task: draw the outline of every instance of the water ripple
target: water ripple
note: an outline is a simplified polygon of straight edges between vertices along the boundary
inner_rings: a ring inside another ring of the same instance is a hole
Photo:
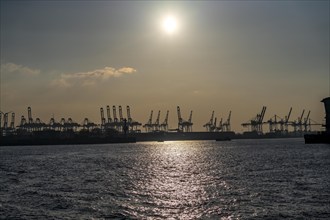
[[[228,142],[213,142],[209,141],[191,142],[175,142],[72,146],[48,146],[4,147],[0,148],[0,219],[154,219],[312,219],[330,219],[330,189],[329,185],[330,149],[327,145],[304,145],[301,139],[284,140],[244,140]]]

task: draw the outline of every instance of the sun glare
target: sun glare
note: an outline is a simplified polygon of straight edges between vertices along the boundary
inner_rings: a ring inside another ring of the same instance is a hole
[[[176,18],[172,16],[168,16],[164,18],[162,23],[162,27],[164,31],[168,34],[172,34],[176,32],[178,27],[178,24]]]

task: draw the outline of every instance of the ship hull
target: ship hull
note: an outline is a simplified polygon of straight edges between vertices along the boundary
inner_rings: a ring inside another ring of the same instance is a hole
[[[308,134],[304,135],[305,143],[308,144],[321,143],[325,143],[330,144],[330,134],[328,133],[329,134],[323,133],[319,133],[321,134]]]

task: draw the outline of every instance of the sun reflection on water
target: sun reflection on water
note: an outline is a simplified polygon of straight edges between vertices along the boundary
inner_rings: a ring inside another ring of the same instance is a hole
[[[214,211],[215,203],[221,202],[221,195],[218,194],[220,188],[227,190],[230,186],[224,181],[219,181],[218,177],[210,174],[209,170],[211,165],[207,159],[207,155],[203,154],[203,147],[197,145],[190,142],[168,142],[164,143],[160,143],[150,149],[150,163],[148,169],[147,178],[142,186],[144,191],[148,192],[150,201],[149,200],[150,211],[155,214],[157,213],[162,216],[178,216],[183,219],[198,218],[206,217],[209,214],[214,214],[215,212],[222,213],[221,207]]]

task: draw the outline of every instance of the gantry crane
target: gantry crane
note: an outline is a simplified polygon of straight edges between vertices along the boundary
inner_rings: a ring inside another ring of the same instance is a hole
[[[310,122],[309,120],[310,114],[311,111],[309,111],[305,119],[304,120],[303,124],[304,130],[304,132],[311,131],[310,124],[309,126]]]
[[[83,129],[87,130],[88,131],[89,131],[93,130],[96,126],[97,128],[97,123],[96,125],[93,121],[92,123],[88,118],[85,118],[83,122]]]
[[[109,105],[106,106],[107,112],[107,117],[104,127],[106,130],[113,129],[114,127],[114,123],[111,117],[111,109]],[[115,109],[114,111],[116,111]]]
[[[272,132],[277,132],[278,130],[278,126],[280,123],[281,122],[277,120],[279,119],[283,120],[282,118],[275,114],[275,115],[266,122],[267,123],[269,124],[269,131]]]
[[[120,122],[118,120],[116,111],[116,107],[117,106],[113,105],[113,121],[111,125],[112,125],[112,127],[118,130],[120,130]]]
[[[291,124],[293,128],[295,133],[301,133],[303,129],[302,130],[303,125],[303,121],[302,123],[304,112],[305,114],[305,110],[304,108],[300,117],[298,117],[298,119],[291,122]]]
[[[127,126],[131,129],[128,129],[134,132],[141,131],[137,128],[142,125],[142,124],[138,122],[133,120],[131,116],[130,109],[130,107],[128,106],[126,107],[127,111],[127,116],[128,120],[127,121]]]
[[[14,131],[15,127],[15,114],[13,111],[11,119],[10,128],[11,132]]]
[[[180,108],[181,107],[177,106],[178,122],[178,131],[181,132],[191,132],[192,130],[192,124],[193,126],[192,119],[192,115],[193,111],[190,112],[190,115],[188,121],[183,120],[182,116],[181,118],[181,113]]]
[[[221,118],[219,124],[216,128],[216,131],[223,131],[223,118]]]
[[[106,120],[104,116],[104,111],[102,107],[100,109],[101,123],[101,130],[104,130],[106,126]]]
[[[160,129],[160,115],[161,111],[159,109],[156,120],[152,125],[152,130],[155,131],[159,131]]]
[[[215,130],[213,129],[212,129],[214,117],[214,111],[212,111],[211,117],[209,121],[205,124],[202,126],[205,127],[207,131],[210,131],[208,132]]]
[[[230,110],[227,120],[222,124],[223,128],[223,132],[224,131],[228,132],[231,131],[231,112]]]
[[[210,131],[212,131],[216,130],[217,124],[217,117],[215,117],[214,120],[213,124],[210,126]]]
[[[49,129],[57,131],[55,130],[61,130],[62,126],[61,123],[56,122],[56,121],[53,116],[50,120],[48,125]]]
[[[9,113],[5,113],[4,116],[4,118],[3,129],[6,130],[8,129],[8,117]]]
[[[120,131],[122,131],[123,125],[124,127],[124,120],[122,110],[122,106],[119,106],[119,119],[120,119],[119,123],[119,127],[117,129]]]
[[[160,129],[164,131],[168,131],[168,122],[169,112],[168,109],[163,123],[162,124],[161,122]]]
[[[280,126],[280,131],[283,132],[288,133],[289,120],[291,115],[292,109],[292,108],[291,106],[288,114],[288,115],[283,118],[285,119],[281,119],[279,122]]]
[[[257,116],[249,121],[241,124],[244,127],[250,127],[252,132],[257,132],[258,134],[262,134],[263,132],[263,128],[262,128],[264,116],[266,111],[266,107],[264,106],[263,106],[260,114],[257,114]]]
[[[151,110],[150,116],[148,122],[142,126],[146,129],[147,133],[148,132],[152,131],[153,126],[152,121],[153,114],[153,110]]]
[[[110,112],[110,107],[111,106],[107,105],[107,123],[111,123],[112,121],[111,115]]]

